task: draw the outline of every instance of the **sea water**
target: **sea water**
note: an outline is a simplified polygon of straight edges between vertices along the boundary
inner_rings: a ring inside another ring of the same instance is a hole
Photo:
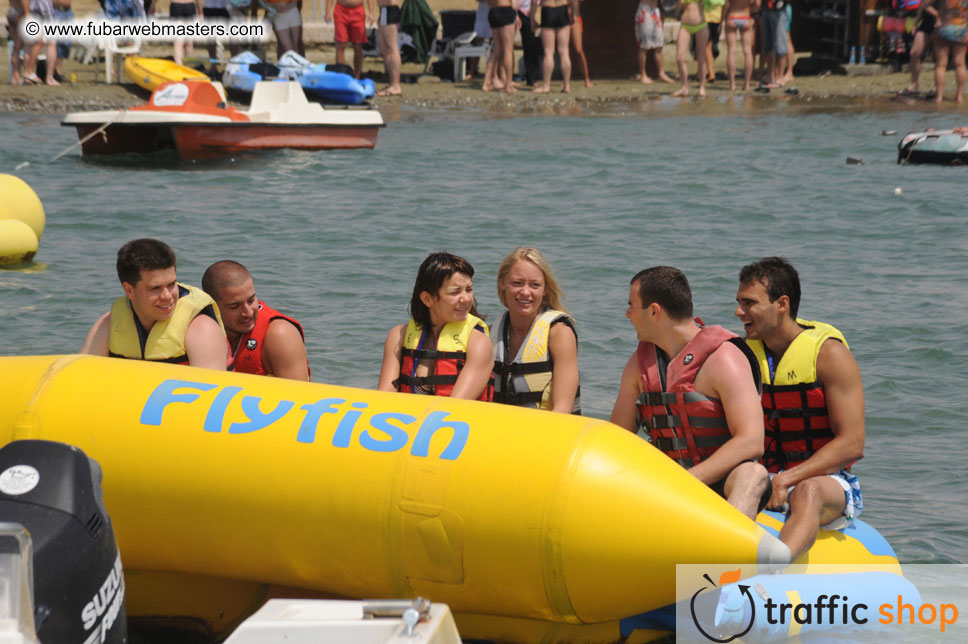
[[[248,155],[202,164],[182,164],[170,158],[97,161],[82,158],[77,150],[52,164],[51,159],[77,140],[73,130],[59,127],[57,116],[0,114],[0,172],[17,174],[35,188],[46,208],[47,226],[33,267],[0,271],[0,355],[56,354],[77,351],[90,325],[121,292],[114,269],[117,248],[135,237],[159,237],[177,250],[179,279],[196,284],[211,261],[234,258],[252,270],[259,296],[303,322],[314,380],[373,389],[376,384],[386,331],[404,320],[417,266],[428,253],[443,248],[472,262],[479,309],[494,321],[500,312],[494,279],[500,260],[516,245],[535,245],[549,258],[578,324],[583,409],[588,416],[609,417],[623,365],[637,344],[625,315],[629,278],[641,268],[664,263],[682,268],[692,283],[696,311],[706,322],[742,332],[734,313],[738,270],[764,255],[786,255],[799,269],[803,285],[801,316],[830,322],[843,331],[862,369],[866,396],[866,457],[854,467],[864,487],[865,518],[885,535],[905,562],[964,562],[968,540],[966,503],[968,305],[965,167],[897,166],[896,143],[905,132],[961,125],[957,112],[846,113],[821,110],[789,113],[782,108],[753,114],[699,118],[676,112],[612,117],[492,118],[481,113],[400,111],[372,151],[288,152]],[[865,159],[864,165],[847,165],[847,156]]]

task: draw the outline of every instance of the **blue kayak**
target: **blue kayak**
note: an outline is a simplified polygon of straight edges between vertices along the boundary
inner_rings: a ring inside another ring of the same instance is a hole
[[[308,97],[331,103],[358,105],[375,95],[375,86],[371,79],[358,80],[346,73],[328,70],[325,64],[314,64],[296,53],[291,51],[284,54],[275,65],[263,61],[251,52],[245,51],[230,59],[223,73],[222,82],[226,89],[251,94],[257,82],[265,80],[293,80],[299,83]]]

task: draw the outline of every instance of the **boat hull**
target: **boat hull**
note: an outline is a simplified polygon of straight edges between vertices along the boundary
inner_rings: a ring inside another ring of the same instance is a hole
[[[186,160],[197,160],[220,157],[231,153],[282,148],[304,150],[352,149],[372,149],[376,144],[379,128],[375,126],[366,126],[272,125],[235,123],[228,125],[179,125],[171,127],[180,156]]]
[[[105,128],[102,132],[86,138],[102,126],[98,124],[75,125],[82,148],[82,153],[86,155],[104,155],[134,153],[139,154],[147,154],[174,149],[175,145],[170,128],[152,124],[138,125],[112,125]]]

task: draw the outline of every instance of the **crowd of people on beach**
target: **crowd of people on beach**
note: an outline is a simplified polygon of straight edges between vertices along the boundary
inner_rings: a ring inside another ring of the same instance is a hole
[[[676,77],[666,73],[662,54],[666,43],[660,0],[641,0],[634,16],[628,16],[638,44],[638,82],[649,84],[656,81],[680,84],[671,96],[684,97],[690,95],[690,57],[695,59],[697,94],[704,97],[707,83],[718,79],[713,67],[722,33],[726,43],[726,74],[731,92],[737,89],[737,47],[743,52],[742,91],[753,91],[753,79],[758,79],[757,93],[783,87],[792,82],[795,55],[790,29],[793,14],[791,0],[678,0],[676,12],[680,24],[676,39]],[[482,91],[517,92],[519,81],[534,87],[533,93],[549,93],[556,68],[561,78],[561,92],[571,92],[572,54],[588,88],[592,86],[582,35],[581,0],[479,0],[475,28],[478,40],[491,42],[491,52],[483,70]],[[931,50],[935,57],[934,87],[929,98],[941,103],[945,71],[950,60],[955,65],[956,101],[961,103],[966,77],[965,57],[968,40],[968,0],[918,0],[910,58],[911,83],[898,94],[905,97],[917,96],[922,58]],[[378,46],[386,68],[387,85],[378,95],[401,96],[400,0],[344,0],[325,0],[325,21],[333,24],[337,63],[344,64],[347,45],[354,51],[352,74],[359,79],[363,66],[363,47],[368,41],[367,26],[376,25]],[[18,26],[31,14],[47,21],[72,21],[71,0],[12,0],[7,16],[8,31],[13,42],[10,83],[58,85],[64,59],[69,55],[71,42],[24,42]],[[291,50],[305,56],[300,0],[170,0],[169,18],[177,20],[221,20],[263,17],[273,25],[279,55]],[[156,13],[155,0],[101,0],[105,18],[141,20]],[[192,41],[177,38],[173,45],[176,64],[192,53]],[[515,44],[518,31],[522,49],[520,74],[515,74]],[[38,58],[46,47],[46,78],[37,76]],[[216,44],[208,43],[209,60],[214,68]],[[651,59],[654,75],[647,73]],[[788,94],[798,90],[787,86]]]
[[[849,468],[864,455],[864,396],[860,370],[841,332],[830,324],[799,319],[800,283],[796,269],[783,257],[765,257],[740,269],[735,314],[744,327],[745,339],[719,326],[708,326],[695,316],[688,278],[675,267],[656,266],[637,272],[630,280],[626,313],[639,343],[623,368],[610,421],[653,445],[752,519],[765,507],[789,514],[779,536],[794,560],[811,546],[821,529],[842,530],[861,513],[863,503],[858,480]],[[496,272],[497,293],[504,310],[490,327],[476,308],[473,267],[466,259],[446,252],[433,252],[420,264],[409,302],[410,319],[387,333],[377,387],[381,391],[477,400],[567,414],[581,414],[577,322],[563,305],[564,295],[545,256],[533,247],[517,247],[502,260]],[[123,293],[91,327],[80,353],[185,365],[307,381],[311,375],[302,324],[271,307],[257,296],[251,272],[234,260],[217,261],[203,273],[202,289],[177,281],[175,251],[157,239],[135,239],[119,249],[116,266]]]

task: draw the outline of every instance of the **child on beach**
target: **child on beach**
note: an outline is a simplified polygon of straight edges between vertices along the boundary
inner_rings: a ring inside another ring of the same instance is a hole
[[[366,26],[368,15],[375,20],[377,14],[374,0],[369,0],[369,7],[364,7],[364,0],[326,0],[324,7],[325,20],[327,24],[334,23],[335,60],[337,64],[346,64],[345,52],[346,44],[350,45],[353,51],[353,78],[360,78],[363,66],[363,45],[367,43]]]
[[[664,72],[663,55],[664,37],[662,17],[656,0],[641,0],[635,15],[635,33],[638,44],[638,67],[639,73],[636,79],[643,83],[653,83],[646,73],[647,55],[651,51],[658,72],[657,77],[662,82],[670,83],[675,82]]]

